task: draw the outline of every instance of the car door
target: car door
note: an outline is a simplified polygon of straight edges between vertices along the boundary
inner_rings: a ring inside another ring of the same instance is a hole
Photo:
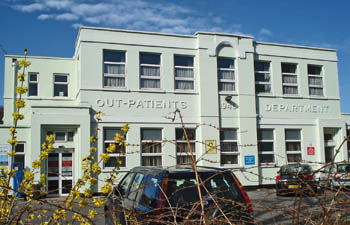
[[[125,207],[128,209],[131,214],[131,216],[136,216],[133,218],[138,220],[140,219],[140,215],[137,214],[139,213],[134,213],[137,211],[138,203],[138,198],[140,197],[139,193],[142,192],[143,186],[144,188],[143,181],[145,174],[141,173],[136,173],[136,174],[131,184],[130,185],[129,191],[127,197],[124,202]]]

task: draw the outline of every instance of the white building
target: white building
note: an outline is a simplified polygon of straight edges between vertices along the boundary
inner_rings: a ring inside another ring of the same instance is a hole
[[[152,165],[173,166],[189,159],[186,153],[177,151],[176,144],[181,150],[185,146],[179,116],[174,122],[170,119],[176,109],[180,110],[194,150],[200,165],[239,169],[236,173],[244,185],[273,184],[276,172],[281,165],[298,161],[312,163],[315,167],[331,159],[337,147],[346,135],[350,116],[341,114],[340,105],[336,50],[258,42],[249,36],[217,33],[198,32],[193,35],[178,35],[86,27],[80,27],[73,58],[29,57],[28,79],[29,93],[25,98],[27,106],[22,110],[26,118],[19,123],[17,161],[23,162],[25,167],[30,167],[32,161],[38,158],[41,144],[46,134],[52,132],[56,135],[55,150],[44,164],[43,172],[58,171],[60,176],[52,175],[48,177],[48,190],[60,189],[52,193],[62,195],[67,192],[62,186],[69,186],[82,175],[81,160],[89,151],[89,139],[98,126],[98,148],[96,156],[104,151],[104,146],[111,142],[115,133],[127,122],[131,127],[126,140],[132,145],[126,147],[126,155],[115,153],[109,163],[105,164],[100,179],[106,178],[116,163],[115,156],[122,160],[121,170],[125,171],[139,165]],[[5,60],[4,124],[0,130],[0,148],[7,150],[8,129],[13,123],[11,114],[14,110],[15,92],[17,67],[16,63],[22,56],[6,55]],[[347,143],[336,157],[336,161],[348,160]],[[101,122],[97,124],[94,117],[96,111],[105,112]],[[209,147],[217,146],[216,150]]]

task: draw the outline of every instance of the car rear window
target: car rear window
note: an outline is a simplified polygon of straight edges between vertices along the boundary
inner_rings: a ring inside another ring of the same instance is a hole
[[[200,176],[203,182],[205,182],[205,188],[201,186],[201,192],[203,199],[209,199],[211,194],[214,199],[220,198],[230,200],[238,201],[242,202],[241,193],[230,172],[223,172],[219,171],[218,173],[200,173]],[[172,206],[181,206],[190,205],[191,203],[198,202],[199,198],[196,179],[194,173],[187,173],[185,174],[182,173],[178,174],[170,174],[168,184],[167,195]],[[208,191],[210,194],[209,196]]]
[[[350,164],[338,164],[337,167],[337,172],[339,173],[343,173],[350,172]]]
[[[312,173],[312,168],[308,165],[285,165],[287,166],[282,166],[280,170],[280,173],[284,174],[287,173],[298,173],[300,172],[305,174]]]

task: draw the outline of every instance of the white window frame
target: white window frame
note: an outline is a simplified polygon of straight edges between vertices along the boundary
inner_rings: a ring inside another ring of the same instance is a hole
[[[28,97],[35,97],[39,96],[39,73],[37,72],[29,72],[28,75]],[[37,95],[30,95],[30,85],[33,84],[37,84]],[[31,75],[36,75],[37,78],[36,81],[31,81],[30,78]]]
[[[308,67],[307,69],[309,70],[309,66],[312,66],[321,68],[320,74],[319,75],[313,74],[309,74],[309,71],[308,73],[308,79],[309,91],[309,95],[313,97],[323,97],[324,95],[323,74],[323,66],[319,65],[308,64],[307,67]],[[322,80],[322,84],[320,85],[310,84],[310,82],[309,78],[320,78]],[[311,94],[311,90],[312,88],[317,89],[321,89],[322,91],[322,95],[313,95]]]
[[[258,155],[273,155],[273,162],[265,163],[260,163],[260,161],[259,160],[259,164],[263,165],[266,164],[274,164],[276,163],[275,154],[275,133],[274,129],[270,128],[259,128],[258,131],[272,131],[272,140],[264,139],[259,139],[259,133],[258,136],[258,144],[261,143],[271,143],[272,141],[273,150],[271,151],[261,151],[259,148],[259,144],[258,147]]]
[[[47,134],[54,134],[55,136],[55,143],[61,143],[74,142],[75,134],[76,134],[75,131],[71,130],[63,131],[58,130],[56,131],[48,131]],[[65,140],[56,140],[56,133],[65,133]],[[73,141],[69,141],[68,138],[68,133],[73,133]]]
[[[194,56],[186,55],[174,55],[174,68],[175,86],[175,90],[186,91],[191,91],[195,90],[195,66]],[[193,66],[180,66],[175,64],[175,57],[191,57],[193,61]],[[176,69],[179,69],[177,68],[182,69],[192,69],[193,73],[193,77],[192,78],[188,77],[177,77],[176,74]],[[191,89],[186,89],[176,88],[176,81],[188,81],[193,83],[193,88]]]
[[[271,94],[272,92],[271,75],[271,62],[265,61],[263,61],[257,60],[253,62],[256,63],[265,63],[269,65],[269,70],[267,71],[261,71],[255,70],[255,66],[254,68],[255,72],[254,70],[255,82],[255,86],[260,85],[266,86],[266,85],[270,87],[270,91],[268,92],[257,92],[257,88],[255,88],[256,92],[256,94]],[[257,77],[256,73],[263,74],[268,74],[270,80],[269,82],[263,81],[257,81],[256,77]]]
[[[282,80],[282,91],[283,95],[290,95],[295,96],[299,95],[299,91],[298,84],[299,83],[298,76],[298,64],[294,63],[281,62]],[[294,65],[295,67],[295,73],[284,73],[282,69],[283,65]],[[291,77],[296,77],[296,83],[284,83],[283,81],[283,77],[286,76]],[[284,87],[296,87],[296,92],[298,93],[284,93]]]
[[[220,131],[220,164],[222,167],[229,166],[239,166],[240,164],[240,153],[238,145],[238,129],[236,128],[222,128]],[[232,130],[236,132],[236,139],[232,139],[222,140],[221,137],[221,132],[228,131],[229,131]],[[226,143],[236,143],[237,149],[237,151],[224,152],[221,150],[221,146],[222,146]],[[221,157],[223,157],[226,155],[232,155],[237,156],[237,164],[232,163],[228,164],[227,163],[225,164],[222,162]]]
[[[142,166],[146,166],[147,165],[142,165],[142,157],[155,157],[160,156],[161,158],[161,165],[158,166],[161,166],[163,165],[163,155],[162,140],[147,140],[143,140],[142,137],[142,130],[160,130],[161,134],[161,139],[162,139],[163,135],[163,129],[161,128],[141,128],[141,133],[140,131],[141,139],[141,164]],[[143,144],[147,144],[148,143],[160,144],[160,148],[161,152],[159,153],[143,153]]]
[[[287,163],[290,164],[297,163],[295,162],[289,162],[288,157],[288,155],[300,155],[300,162],[303,161],[302,146],[302,130],[297,128],[287,128],[289,129],[285,129],[285,143],[286,159]],[[300,144],[300,150],[298,151],[289,151],[287,148],[287,143],[289,142],[299,142]],[[299,131],[300,137],[300,139],[288,139],[287,141],[287,137],[286,132],[292,130]]]
[[[161,77],[161,70],[162,58],[160,53],[141,52],[140,52],[139,54],[159,55],[160,59],[160,64],[145,64],[141,63],[141,59],[140,61],[140,72],[139,70],[140,76],[140,89],[145,90],[149,89],[154,90],[154,89],[159,90],[160,90],[162,86]],[[159,69],[160,76],[149,76],[141,74],[142,69],[141,69],[143,66],[148,67],[160,68]],[[159,80],[159,87],[154,88],[146,87],[142,87],[142,79],[149,80]]]
[[[111,129],[116,130],[120,130],[123,128],[119,127],[104,127],[103,130],[103,153],[105,153],[109,154],[110,158],[124,158],[125,162],[125,166],[119,165],[120,168],[126,168],[127,166],[127,159],[126,155],[127,147],[123,147],[117,145],[114,139],[112,140],[106,140],[106,133],[105,135],[106,130]],[[116,144],[116,151],[112,153],[107,152],[105,149],[105,144],[109,144],[112,143]],[[106,170],[111,170],[115,168],[116,167],[109,167],[105,166],[105,163],[103,163],[103,169]],[[124,148],[125,148],[124,151],[125,154],[123,154],[119,152],[117,152],[119,147]],[[127,140],[127,136],[126,134],[125,141]]]
[[[185,128],[187,133],[189,130],[193,130],[195,135],[194,139],[189,139],[190,146],[191,145],[193,144],[194,148],[192,148],[192,152],[195,159],[196,159],[196,129],[194,128]],[[178,157],[184,156],[186,157],[190,157],[191,159],[191,155],[190,152],[178,152],[176,148],[176,164],[178,161]],[[176,139],[176,145],[179,144],[186,144],[187,146],[187,141],[185,137],[184,135],[182,139]],[[175,135],[177,131],[177,130],[181,130],[184,128],[176,128],[175,131]]]
[[[217,69],[218,85],[218,89],[219,93],[232,93],[237,91],[236,82],[237,78],[236,69],[236,63],[234,58],[226,57],[217,57]],[[220,68],[219,65],[218,61],[221,59],[225,59],[223,58],[233,60],[233,62],[234,68]],[[219,79],[219,71],[232,71],[234,74],[234,79]],[[231,91],[225,91],[219,90],[220,84],[221,83],[229,83],[233,84],[233,90]]]
[[[113,52],[124,53],[125,62],[119,62],[103,61],[103,87],[106,88],[113,88],[118,89],[125,88],[126,86],[126,75],[127,71],[126,64],[127,57],[126,56],[126,52],[124,51],[114,50],[107,49],[103,50],[103,55],[105,51]],[[104,67],[106,64],[111,65],[124,65],[124,74],[115,74],[105,73],[104,71]],[[124,86],[105,86],[105,81],[104,81],[106,77],[123,78],[124,78]]]
[[[54,76],[54,88],[53,93],[54,91],[53,96],[55,97],[64,98],[68,98],[69,96],[69,84],[70,78],[69,74],[65,73],[59,74],[61,73],[57,73],[53,74]],[[55,87],[56,83],[58,85],[66,85],[67,87],[67,96],[63,96],[57,95],[56,97],[55,92]],[[67,78],[67,82],[56,82],[55,79],[56,76],[66,76]]]

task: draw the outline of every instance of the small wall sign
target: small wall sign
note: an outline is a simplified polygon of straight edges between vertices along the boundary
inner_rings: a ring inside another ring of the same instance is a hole
[[[245,165],[255,165],[255,156],[253,155],[245,155],[244,158]]]
[[[313,146],[308,146],[307,149],[307,155],[315,155],[315,147]]]
[[[206,149],[206,153],[209,154],[216,154],[217,152],[216,140],[206,140],[205,143]]]

